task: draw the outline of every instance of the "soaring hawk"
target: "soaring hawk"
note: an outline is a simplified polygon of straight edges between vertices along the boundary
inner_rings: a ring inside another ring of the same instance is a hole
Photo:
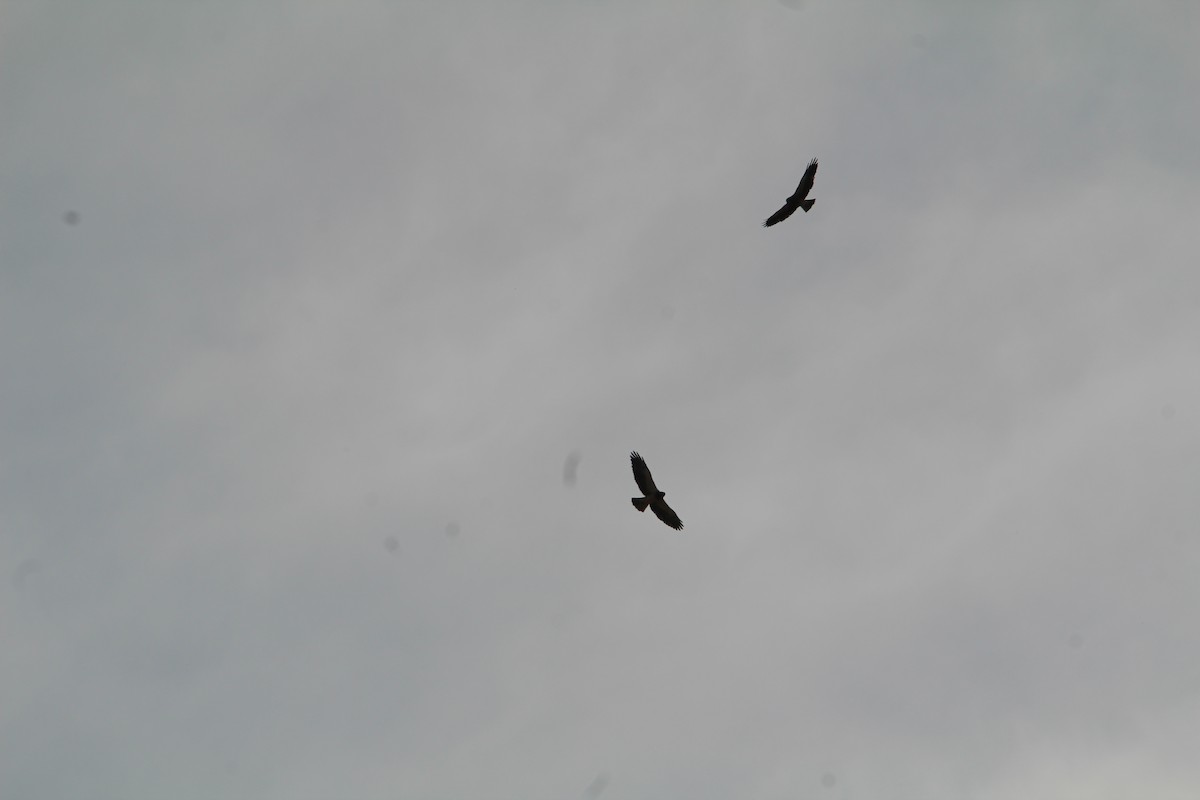
[[[813,159],[809,164],[794,194],[786,200],[784,206],[774,213],[763,223],[764,227],[770,227],[786,219],[793,214],[797,208],[803,208],[806,213],[815,204],[815,199],[808,199],[807,196],[812,189],[817,169],[817,159]]]
[[[665,493],[658,490],[645,461],[637,452],[632,452],[630,457],[634,476],[639,489],[643,492],[644,497],[632,498],[632,502],[637,511],[644,512],[648,506],[656,516],[668,526],[677,530],[682,530],[683,524],[679,517],[665,502]]]

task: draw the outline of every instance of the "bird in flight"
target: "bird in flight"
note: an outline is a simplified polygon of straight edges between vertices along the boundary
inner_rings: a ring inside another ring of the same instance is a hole
[[[683,524],[679,517],[665,502],[665,493],[657,489],[647,464],[637,452],[632,452],[630,456],[634,477],[639,489],[643,492],[644,497],[632,498],[632,502],[637,511],[644,512],[648,506],[661,521],[670,527],[682,531]]]
[[[807,197],[813,186],[817,169],[817,159],[813,159],[809,164],[794,194],[786,200],[784,206],[774,213],[763,223],[764,227],[769,227],[781,222],[791,216],[797,208],[802,208],[805,212],[809,211],[816,201]]]

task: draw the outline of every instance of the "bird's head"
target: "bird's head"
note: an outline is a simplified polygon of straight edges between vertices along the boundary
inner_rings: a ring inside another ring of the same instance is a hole
[[[665,492],[662,491],[658,491],[656,496],[660,499],[665,498]]]

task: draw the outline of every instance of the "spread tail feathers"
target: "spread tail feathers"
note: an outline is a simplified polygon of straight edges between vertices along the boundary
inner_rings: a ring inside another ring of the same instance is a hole
[[[808,212],[815,203],[815,199],[805,199],[798,202],[801,207],[802,207],[805,212]]]
[[[650,499],[645,497],[640,498],[631,498],[633,504],[636,509],[643,513],[650,503]]]

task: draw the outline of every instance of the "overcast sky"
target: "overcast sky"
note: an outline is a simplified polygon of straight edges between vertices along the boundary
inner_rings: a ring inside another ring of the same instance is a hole
[[[146,3],[6,2],[0,35],[0,790],[4,800],[120,799],[843,800],[1195,800],[1200,786],[1200,6],[1186,0],[1026,0],[1002,4],[857,0]],[[641,452],[687,527],[679,533],[631,507],[630,449]],[[763,230],[812,157],[820,158],[812,211]]]

